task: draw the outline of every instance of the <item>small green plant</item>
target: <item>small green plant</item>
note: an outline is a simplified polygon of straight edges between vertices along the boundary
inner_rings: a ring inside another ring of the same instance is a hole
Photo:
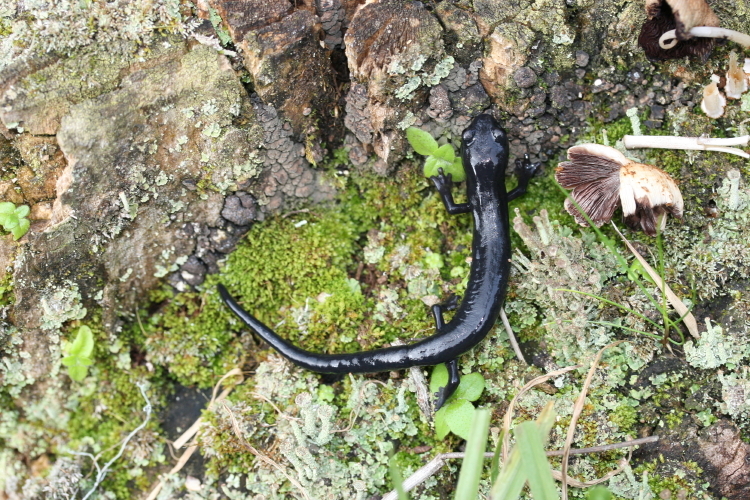
[[[485,381],[482,375],[477,372],[462,376],[459,385],[455,392],[435,414],[434,418],[436,434],[438,439],[442,439],[451,431],[461,438],[468,439],[476,410],[472,402],[480,398],[485,386]],[[449,377],[446,365],[442,364],[436,366],[433,370],[430,382],[430,391],[434,394],[442,387],[446,387]]]
[[[14,240],[20,239],[28,230],[30,226],[30,222],[26,217],[30,211],[28,205],[21,205],[17,207],[11,202],[0,202],[0,225],[2,225],[4,230],[10,232],[13,236]]]
[[[427,157],[424,166],[424,174],[427,178],[439,175],[438,169],[442,168],[445,175],[451,174],[454,182],[462,182],[466,177],[460,156],[457,156],[453,147],[450,143],[439,146],[436,140],[427,132],[415,127],[409,127],[406,131],[407,139],[416,152]]]
[[[502,440],[498,442],[491,474],[493,484],[490,497],[494,500],[517,500],[520,496],[524,486],[528,482],[530,491],[535,500],[559,500],[550,465],[546,455],[544,447],[556,418],[551,402],[545,408],[535,422],[531,421],[524,422],[518,425],[515,430],[516,444],[510,452],[508,460],[500,470],[497,466]]]
[[[79,382],[86,378],[88,367],[94,363],[91,358],[93,351],[94,343],[92,331],[88,326],[82,325],[78,330],[76,337],[72,343],[63,343],[63,350],[66,355],[62,360],[62,364],[68,367],[68,373],[71,379]]]

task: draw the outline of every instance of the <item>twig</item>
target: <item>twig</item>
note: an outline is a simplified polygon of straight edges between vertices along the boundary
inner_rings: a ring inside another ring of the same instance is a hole
[[[453,452],[438,455],[425,465],[416,471],[408,478],[403,483],[404,490],[408,492],[418,486],[442,468],[446,460],[453,459],[461,459],[465,457],[465,453],[461,452]],[[660,436],[651,436],[628,441],[588,448],[570,450],[571,455],[598,453],[623,448],[637,446],[658,441]],[[382,497],[382,500],[396,500],[397,496],[396,491],[393,490]],[[547,451],[547,456],[558,456],[562,455],[563,450]],[[485,452],[483,458],[488,459],[493,458],[494,452]],[[609,473],[605,476],[605,480],[614,475],[612,472],[619,473],[620,469]],[[578,481],[569,479],[569,483],[578,487]],[[553,476],[555,472],[559,475],[558,471],[553,471]],[[561,476],[555,478],[560,480]],[[579,483],[584,487],[584,483]],[[597,481],[602,482],[601,478]]]
[[[514,351],[516,356],[523,364],[528,365],[528,364],[523,355],[518,344],[511,326],[506,315],[505,310],[503,305],[500,311],[500,317],[504,326],[510,342]]]
[[[616,449],[631,447],[656,442],[661,438],[658,436],[651,436],[647,437],[616,443],[586,448],[576,449],[569,449],[569,455],[573,455],[599,453],[609,451]],[[558,456],[562,456],[565,450],[554,450],[546,452],[547,456],[551,457]]]
[[[582,367],[584,365],[575,365],[568,367],[562,368],[541,376],[537,377],[526,384],[512,399],[504,416],[503,423],[503,461],[507,463],[510,443],[510,429],[514,408],[517,400],[526,392],[535,386],[545,382],[549,379],[559,376],[571,371]]]
[[[95,466],[98,472],[94,484],[82,500],[86,500],[94,493],[105,477],[113,463],[121,457],[126,447],[135,435],[146,426],[150,419],[152,411],[151,403],[146,394],[145,389],[145,383],[138,383],[137,385],[146,403],[143,410],[146,414],[144,421],[132,431],[122,442],[120,449],[116,455],[100,469],[96,458],[92,457]],[[80,454],[84,456],[89,454]]]
[[[573,440],[578,419],[584,407],[588,390],[602,355],[606,349],[617,345],[625,341],[616,341],[602,348],[597,354],[593,361],[583,385],[579,396],[575,403],[562,455],[561,479],[562,493],[562,500],[567,500],[567,472],[571,446]]]
[[[624,147],[629,149],[644,148],[676,149],[689,150],[718,151],[737,155],[746,158],[750,158],[750,154],[740,149],[726,146],[742,145],[747,146],[750,136],[746,135],[734,138],[715,138],[693,137],[667,136],[642,136],[626,135],[622,138]]]

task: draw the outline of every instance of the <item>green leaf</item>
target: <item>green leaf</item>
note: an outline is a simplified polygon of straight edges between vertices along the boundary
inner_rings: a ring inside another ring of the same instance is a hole
[[[427,178],[439,175],[438,169],[442,168],[445,174],[452,173],[448,170],[450,170],[452,164],[441,159],[437,158],[433,156],[429,156],[426,160],[423,172]]]
[[[15,213],[10,213],[12,214],[5,215],[3,225],[5,230],[10,231],[14,228],[18,227],[20,219],[18,217]]]
[[[88,370],[88,366],[78,365],[68,367],[68,373],[71,378],[75,381],[79,382],[83,380],[86,376]]]
[[[528,421],[519,424],[516,430],[516,445],[522,457],[522,466],[525,472],[533,498],[537,500],[559,500],[551,470],[544,448],[544,444],[547,435],[538,427],[536,422]]]
[[[454,159],[452,166],[450,168],[453,177],[452,178],[454,182],[463,182],[466,178],[465,170],[462,164],[462,161],[460,155]]]
[[[472,403],[464,399],[458,399],[449,404],[446,409],[445,418],[447,424],[451,431],[458,436],[464,439],[468,439],[471,430],[473,417],[476,410]]]
[[[78,330],[77,336],[71,345],[69,350],[69,354],[87,358],[89,358],[93,352],[94,342],[91,330],[88,326],[82,325]]]
[[[28,215],[30,211],[29,207],[26,205],[22,205],[17,207],[16,207],[14,211],[16,215],[20,218],[26,217],[26,215]]]
[[[451,144],[445,144],[439,147],[432,155],[433,156],[440,159],[448,162],[453,163],[455,159],[455,152]]]
[[[488,409],[480,409],[475,410],[470,432],[466,444],[465,457],[462,463],[456,488],[455,500],[474,500],[478,498],[478,490],[484,464],[484,454],[487,444],[487,438],[491,414]]]
[[[438,149],[438,142],[427,132],[415,127],[409,127],[406,131],[406,135],[409,142],[416,152],[425,156],[434,154]]]
[[[448,382],[449,378],[448,372],[447,368],[445,364],[439,364],[434,367],[430,379],[430,383],[429,387],[431,394],[437,393],[439,389],[446,386]]]
[[[0,215],[7,215],[15,212],[15,205],[11,202],[0,202]]]
[[[15,227],[10,230],[15,240],[20,239],[28,230],[30,226],[30,223],[28,219],[23,218],[19,220],[19,224]]]
[[[444,439],[450,431],[447,423],[445,419],[445,413],[448,406],[444,406],[435,413],[434,418],[434,423],[435,427],[436,437],[440,440]]]
[[[478,373],[471,373],[461,377],[460,382],[455,394],[455,398],[457,399],[461,398],[470,401],[476,401],[481,395],[485,387],[485,381],[483,376]]]
[[[587,500],[611,500],[613,496],[612,493],[605,487],[600,485],[589,489],[587,492]]]

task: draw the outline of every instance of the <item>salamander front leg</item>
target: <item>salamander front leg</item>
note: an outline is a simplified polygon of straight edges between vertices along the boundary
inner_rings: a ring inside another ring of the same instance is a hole
[[[516,159],[516,163],[514,171],[518,179],[518,186],[507,193],[507,200],[510,201],[526,193],[529,182],[539,171],[541,166],[541,162],[531,163],[528,155],[524,155],[524,159]]]
[[[452,174],[445,175],[443,169],[439,167],[438,172],[439,175],[430,177],[441,197],[447,211],[452,215],[466,213],[470,212],[472,208],[470,203],[457,204],[454,202],[451,190],[453,184],[452,179]]]

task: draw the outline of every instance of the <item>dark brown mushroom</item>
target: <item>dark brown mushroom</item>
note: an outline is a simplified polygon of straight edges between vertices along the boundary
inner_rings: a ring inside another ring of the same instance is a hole
[[[716,41],[710,38],[694,38],[689,31],[695,26],[719,26],[719,20],[704,0],[646,0],[646,10],[648,19],[642,27],[638,42],[648,57],[653,60],[662,60],[680,58],[686,56],[694,56],[705,58],[709,55]],[[659,40],[663,34],[671,30],[675,30],[678,43],[673,47],[665,49],[660,45]]]

